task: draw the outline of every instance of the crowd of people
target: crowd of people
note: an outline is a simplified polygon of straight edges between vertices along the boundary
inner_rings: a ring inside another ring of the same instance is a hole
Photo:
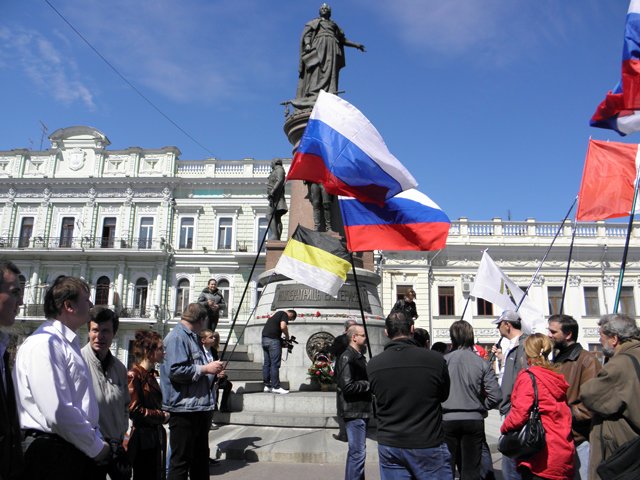
[[[602,350],[606,362],[604,367],[594,354],[583,349],[577,341],[579,330],[577,321],[569,315],[552,315],[548,320],[548,334],[524,334],[519,313],[505,310],[494,322],[502,339],[489,354],[475,343],[473,327],[464,320],[455,321],[450,327],[451,347],[429,346],[429,333],[414,326],[415,313],[407,311],[405,304],[410,295],[405,295],[405,299],[397,304],[385,321],[385,333],[390,339],[382,353],[365,362],[365,329],[356,322],[345,325],[346,348],[336,361],[338,412],[345,427],[337,438],[349,442],[344,479],[363,479],[366,453],[366,430],[369,418],[375,417],[377,424],[378,461],[382,479],[486,480],[495,478],[483,422],[491,409],[498,409],[502,417],[500,433],[521,432],[529,421],[533,410],[537,409],[544,432],[544,444],[526,454],[522,448],[502,457],[502,479],[609,480],[599,469],[617,452],[627,449],[640,435],[640,367],[633,368],[640,360],[640,331],[635,320],[624,314],[605,315],[599,321]],[[619,478],[640,478],[640,470]]]
[[[41,479],[116,480],[209,479],[209,431],[217,404],[218,387],[223,391],[221,409],[226,409],[231,385],[218,358],[219,334],[205,327],[215,325],[215,314],[222,303],[216,296],[216,285],[210,282],[203,303],[189,303],[177,324],[164,339],[152,330],[138,330],[132,347],[135,362],[129,371],[110,351],[120,321],[115,312],[107,308],[92,306],[89,285],[81,279],[69,276],[58,276],[46,292],[44,302],[46,320],[18,348],[13,369],[7,350],[9,335],[0,330],[0,480]],[[4,260],[0,265],[0,326],[9,327],[14,323],[22,298],[18,267]],[[85,325],[88,331],[88,342],[82,347],[78,332]],[[161,364],[161,374],[154,369]],[[168,443],[165,424],[169,431]]]
[[[546,443],[530,455],[511,454],[502,458],[503,479],[606,480],[598,470],[640,434],[640,331],[634,319],[624,314],[604,315],[599,322],[604,365],[577,342],[579,326],[573,317],[562,314],[548,317],[548,335],[524,333],[518,312],[505,311],[494,321],[502,340],[491,349],[491,357],[475,343],[473,327],[462,319],[450,325],[451,346],[443,350],[431,345],[428,331],[416,327],[415,292],[408,291],[384,322],[389,341],[382,352],[366,362],[366,328],[350,319],[332,347],[337,388],[337,410],[341,428],[336,438],[348,442],[345,479],[364,479],[368,420],[376,418],[380,478],[453,479],[456,472],[461,480],[495,478],[483,423],[490,409],[498,409],[502,415],[501,434],[522,430],[534,409],[538,408]],[[80,278],[60,275],[47,290],[44,301],[46,320],[19,346],[13,367],[7,351],[8,335],[0,329],[0,480],[17,479],[164,479],[209,479],[209,436],[214,410],[228,411],[231,386],[219,354],[220,336],[214,331],[221,302],[215,282],[210,282],[200,302],[189,304],[176,325],[164,339],[152,330],[137,330],[133,344],[134,365],[128,370],[110,351],[119,326],[118,316],[109,308],[92,306],[89,286]],[[288,324],[298,316],[293,309],[275,313],[266,323],[262,333],[264,392],[288,394],[280,383],[281,336],[289,339]],[[0,263],[0,327],[13,325],[22,299],[18,267],[5,260]],[[81,347],[78,330],[86,325],[89,341]]]

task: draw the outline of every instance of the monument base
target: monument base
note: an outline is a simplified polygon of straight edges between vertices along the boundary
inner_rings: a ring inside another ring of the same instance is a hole
[[[263,289],[255,314],[244,332],[244,341],[256,362],[262,362],[261,334],[266,321],[275,311],[285,309],[295,309],[298,315],[295,321],[289,323],[289,334],[296,337],[297,344],[290,353],[284,348],[280,372],[280,381],[288,381],[292,390],[310,390],[314,388],[307,372],[316,354],[330,345],[334,338],[344,332],[344,322],[349,319],[362,323],[358,297],[352,271],[348,276],[347,281],[340,290],[336,298],[277,274],[270,270],[263,273],[259,278],[259,284]],[[384,317],[377,289],[380,279],[379,275],[357,267],[356,271],[365,318],[367,332],[373,355],[380,353],[387,341],[384,331]]]

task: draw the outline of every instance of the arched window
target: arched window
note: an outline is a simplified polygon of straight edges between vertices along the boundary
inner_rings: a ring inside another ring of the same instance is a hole
[[[144,278],[139,278],[136,282],[135,286],[134,299],[134,307],[139,317],[147,317],[148,315],[146,310],[146,306],[148,290],[148,281]]]
[[[106,276],[101,276],[96,283],[95,305],[108,305],[109,291],[110,283],[110,279]]]
[[[224,319],[228,319],[229,315],[229,311],[231,310],[231,306],[229,305],[230,291],[229,281],[225,279],[220,279],[217,286],[224,298],[226,306],[220,309],[219,318]]]
[[[175,316],[180,316],[186,308],[189,303],[190,291],[190,283],[188,279],[181,279],[178,283],[176,290],[176,295]]]

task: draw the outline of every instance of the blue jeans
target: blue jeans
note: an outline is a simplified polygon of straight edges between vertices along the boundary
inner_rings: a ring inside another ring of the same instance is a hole
[[[366,453],[366,434],[368,419],[353,419],[345,418],[345,425],[348,441],[348,451],[345,472],[345,480],[359,480],[364,479],[364,472]]]
[[[509,457],[503,456],[502,459],[502,476],[504,480],[522,480],[521,474],[517,470],[517,461]]]
[[[276,389],[281,387],[279,377],[279,369],[281,364],[282,350],[280,339],[275,339],[267,337],[262,337],[263,361],[263,381],[266,386]]]
[[[453,480],[450,460],[451,456],[446,443],[443,442],[440,446],[431,448],[409,449],[387,446],[379,444],[378,449],[381,480],[403,480],[407,479],[424,480]]]

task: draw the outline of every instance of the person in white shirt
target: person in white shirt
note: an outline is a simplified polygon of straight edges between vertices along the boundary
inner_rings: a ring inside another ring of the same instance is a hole
[[[16,394],[19,404],[19,417],[25,436],[25,478],[32,480],[45,479],[91,479],[97,474],[98,464],[103,464],[111,457],[110,445],[104,441],[98,427],[99,412],[88,367],[81,354],[77,330],[88,322],[91,305],[89,286],[83,280],[73,277],[59,276],[45,295],[44,309],[47,319],[18,349],[16,361]]]

